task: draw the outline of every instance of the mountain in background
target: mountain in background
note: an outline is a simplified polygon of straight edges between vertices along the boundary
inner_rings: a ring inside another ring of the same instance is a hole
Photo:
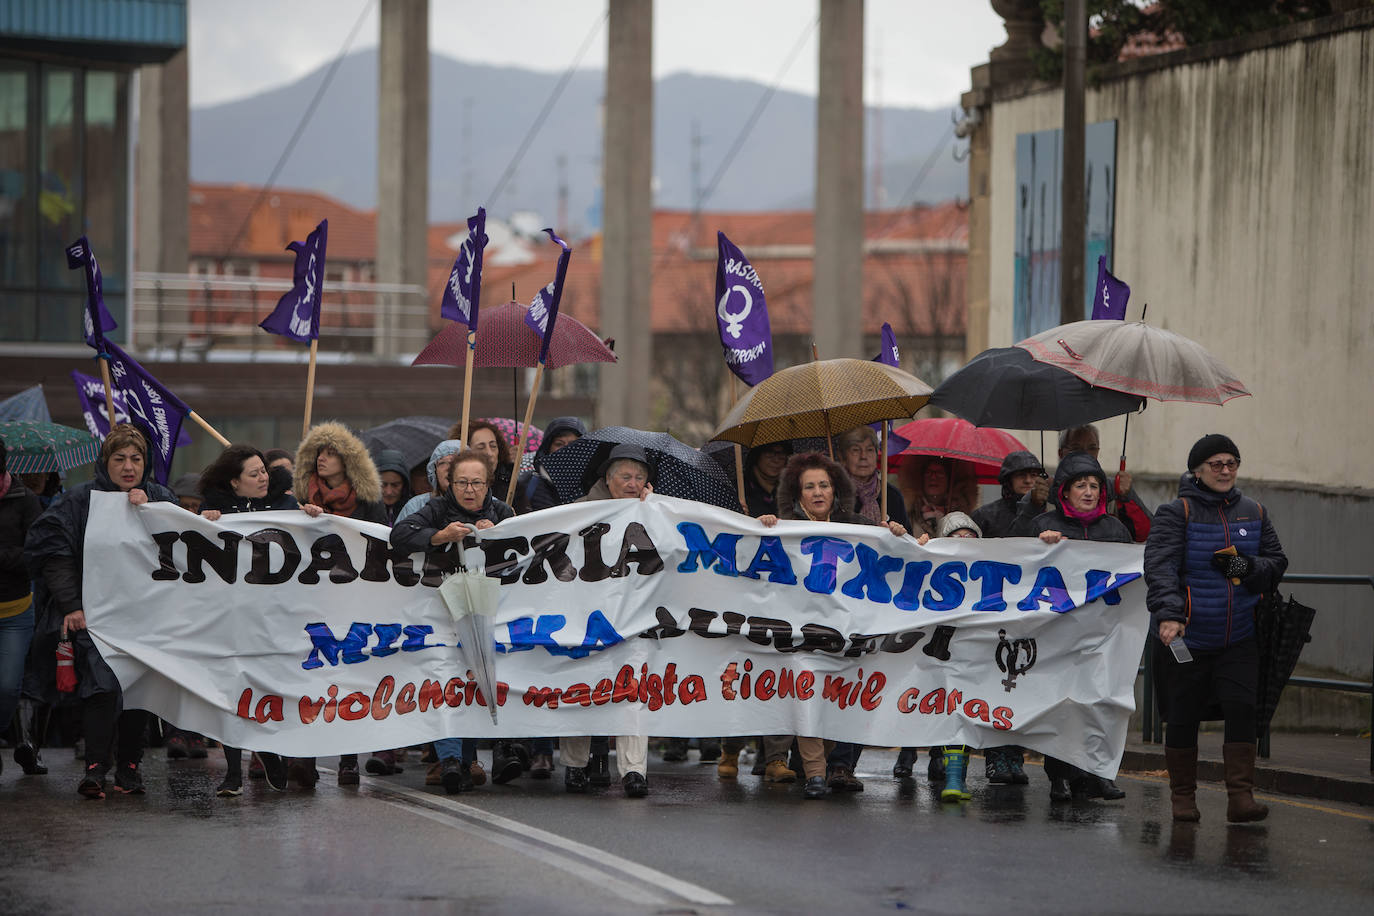
[[[552,221],[557,214],[559,180],[566,181],[570,230],[595,224],[600,178],[602,71],[576,71],[497,201],[488,199],[560,77],[512,67],[471,64],[431,54],[430,221],[457,221],[483,204],[496,216],[532,209]],[[347,56],[275,184],[324,192],[360,208],[375,208],[377,173],[377,51],[370,48]],[[693,121],[700,131],[699,183],[709,183],[767,87],[754,82],[678,73],[655,82],[655,207],[686,209],[693,205]],[[324,67],[291,84],[234,102],[192,109],[190,127],[191,175],[199,182],[260,184],[265,182],[324,76]],[[810,207],[814,188],[815,98],[801,93],[778,91],[703,207],[718,210],[764,210]],[[966,167],[953,159],[949,112],[885,107],[883,112],[886,206],[946,200],[966,194]],[[913,186],[913,180],[937,142],[942,146],[925,177]],[[866,162],[872,165],[873,116],[870,108]],[[561,177],[558,157],[566,157]]]

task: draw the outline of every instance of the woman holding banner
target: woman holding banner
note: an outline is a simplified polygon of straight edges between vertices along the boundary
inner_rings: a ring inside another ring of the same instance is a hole
[[[201,515],[210,521],[216,521],[224,514],[260,511],[279,511],[299,508],[299,504],[291,493],[292,475],[285,467],[268,470],[264,454],[254,446],[237,444],[228,447],[200,474]],[[242,750],[223,743],[227,772],[216,791],[219,797],[236,797],[242,794]],[[259,751],[257,755],[263,766],[265,780],[271,790],[285,791],[287,778],[287,764],[279,755]]]
[[[294,495],[303,511],[313,518],[325,513],[387,525],[387,515],[381,499],[380,476],[364,444],[341,423],[327,422],[311,428],[298,448],[294,476]],[[360,780],[356,753],[340,756],[337,778],[339,786],[357,786]],[[304,788],[312,786],[319,779],[312,757],[297,762],[295,776]]]
[[[86,769],[76,791],[87,799],[102,799],[112,749],[116,757],[115,788],[125,794],[143,794],[144,786],[140,769],[148,715],[144,710],[122,709],[121,686],[88,633],[82,598],[83,554],[92,492],[126,493],[130,505],[139,506],[151,501],[177,502],[171,491],[150,479],[149,443],[141,431],[130,424],[116,424],[105,438],[95,469],[95,479],[70,491],[35,521],[25,541],[25,560],[31,575],[44,579],[50,595],[36,633],[70,638],[74,644],[78,695],[81,701],[85,738]]]
[[[763,515],[759,520],[766,528],[775,526],[780,518],[868,525],[880,524],[848,508],[856,503],[854,486],[845,470],[829,458],[813,452],[792,456],[783,472],[778,489],[778,515]],[[806,776],[805,799],[819,799],[828,794],[827,755],[835,745],[818,737],[798,736],[796,740]],[[765,740],[765,753],[772,759],[780,759],[791,739],[771,737]],[[886,526],[894,536],[902,537],[908,534],[905,526],[896,521],[887,521]],[[851,789],[842,783],[841,788]]]

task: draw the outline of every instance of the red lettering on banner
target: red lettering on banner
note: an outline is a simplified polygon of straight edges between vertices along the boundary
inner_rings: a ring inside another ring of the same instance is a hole
[[[678,689],[678,699],[684,706],[694,702],[706,701],[707,697],[705,682],[702,676],[694,674],[684,679]]]
[[[909,714],[916,711],[919,692],[917,688],[912,687],[904,691],[897,703],[899,711],[904,714]]]
[[[254,716],[255,720],[260,724],[270,721],[280,722],[284,720],[283,711],[283,700],[281,696],[268,694],[259,699]]]
[[[814,694],[813,690],[815,679],[814,675],[811,671],[807,670],[799,673],[796,679],[796,695],[799,700],[810,700]]]
[[[729,663],[720,676],[722,697],[727,700],[733,700],[737,697],[737,693],[733,686],[739,675],[737,668],[737,663],[733,661]]]
[[[946,692],[944,688],[937,688],[925,694],[920,703],[919,707],[919,711],[924,714],[932,714],[944,711]]]
[[[757,675],[754,691],[755,696],[760,700],[766,701],[772,699],[776,693],[776,677],[774,672],[770,670],[764,670]]]
[[[301,697],[298,706],[299,716],[303,724],[312,724],[320,714],[325,704],[325,698],[321,697],[316,700],[306,697]]]
[[[979,719],[986,723],[990,721],[989,710],[987,702],[981,699],[975,698],[965,702],[963,710],[963,714],[970,719]]]
[[[591,703],[591,690],[590,686],[584,683],[577,683],[570,686],[563,694],[561,699],[564,704],[576,704],[584,708],[590,707]]]
[[[416,690],[414,683],[409,682],[402,686],[397,695],[395,706],[395,711],[399,714],[407,714],[414,711],[416,708],[415,696]]]
[[[431,708],[443,705],[445,697],[445,688],[443,684],[435,680],[427,679],[422,684],[420,690],[419,707],[420,711],[424,712]]]
[[[372,699],[371,710],[372,717],[379,721],[388,717],[392,711],[392,705],[389,701],[395,686],[395,682],[393,676],[387,675],[382,678],[377,687]]]
[[[599,680],[592,692],[591,699],[593,704],[599,706],[603,705],[611,700],[612,696],[613,683],[610,679],[604,678]]]
[[[1013,726],[1011,720],[1014,714],[1012,709],[1008,707],[1002,706],[994,709],[992,713],[994,720],[993,724],[995,729],[1002,730],[1010,730]]]
[[[963,695],[961,691],[956,689],[950,689],[946,704],[946,714],[953,714],[963,702]]]
[[[333,722],[336,714],[338,702],[337,694],[338,690],[337,685],[330,685],[328,692],[328,699],[325,704],[323,714],[325,722]]]
[[[864,710],[871,712],[879,706],[882,700],[881,693],[886,683],[886,677],[880,672],[874,672],[869,677],[864,685],[860,700],[860,704]]]
[[[346,721],[356,721],[367,717],[370,711],[370,701],[366,694],[359,692],[353,692],[344,697],[339,703],[338,714],[340,718]]]
[[[241,718],[250,718],[250,713],[252,697],[252,688],[245,688],[241,694],[237,706],[236,715]]]

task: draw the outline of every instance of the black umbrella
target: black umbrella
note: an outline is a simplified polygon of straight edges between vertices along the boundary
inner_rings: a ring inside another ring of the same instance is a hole
[[[359,433],[359,437],[375,460],[380,451],[389,449],[401,452],[405,459],[406,467],[412,468],[419,464],[427,463],[435,446],[446,438],[452,422],[437,416],[411,416],[396,419]]]
[[[1278,704],[1283,689],[1294,670],[1303,647],[1311,639],[1310,630],[1316,611],[1290,598],[1285,602],[1281,595],[1275,592],[1265,596],[1255,608],[1255,623],[1259,654],[1257,725],[1261,735],[1266,731]]]
[[[570,502],[586,494],[598,480],[601,467],[616,444],[627,444],[642,447],[655,466],[652,481],[654,493],[697,501],[740,512],[739,502],[731,478],[712,457],[666,434],[621,427],[607,427],[590,433],[542,458],[542,466],[552,481],[561,501]]]
[[[1135,412],[1143,406],[1145,398],[1090,385],[1063,369],[1036,361],[1021,347],[987,349],[945,380],[934,392],[929,403],[980,427],[1034,430],[1064,430],[1106,418]]]

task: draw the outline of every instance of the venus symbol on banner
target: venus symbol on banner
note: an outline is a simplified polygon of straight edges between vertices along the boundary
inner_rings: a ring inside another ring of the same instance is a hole
[[[304,337],[311,335],[314,310],[314,300],[316,296],[315,273],[318,245],[318,239],[310,256],[304,280],[306,288],[298,300],[293,315],[290,327],[293,334]]]
[[[753,298],[747,287],[741,284],[736,284],[731,286],[721,298],[718,305],[718,314],[721,320],[726,322],[726,330],[735,340],[740,337],[743,324],[752,310]],[[727,306],[731,298],[737,291],[743,298],[743,308],[736,312],[728,311]]]

